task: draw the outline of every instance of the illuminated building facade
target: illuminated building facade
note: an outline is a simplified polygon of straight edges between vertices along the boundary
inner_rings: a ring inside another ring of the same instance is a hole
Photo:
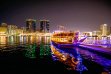
[[[0,26],[0,37],[2,35],[6,35],[7,31],[7,27]]]
[[[26,22],[26,30],[29,32],[36,32],[36,20],[32,19],[27,19]]]
[[[108,32],[108,29],[107,24],[104,24],[100,26],[100,29],[102,33],[102,36],[107,36]]]
[[[7,27],[8,26],[7,23],[1,23],[1,27]]]
[[[26,27],[21,27],[21,28],[23,31],[24,34],[26,31]]]
[[[101,36],[101,31],[93,31],[92,34],[92,36]]]
[[[6,23],[2,23],[0,27],[0,44],[6,44],[6,40],[7,32],[7,24]]]
[[[17,28],[16,31],[16,35],[22,34],[23,33],[23,29],[19,28]]]
[[[16,31],[17,27],[16,25],[9,25],[8,24],[7,33],[9,36],[12,35],[16,35]]]
[[[61,25],[59,25],[58,29],[61,31],[65,31],[65,26]]]
[[[40,32],[45,32],[43,33],[49,32],[49,20],[40,20]]]
[[[92,32],[84,32],[82,33],[84,37],[84,35],[87,36],[92,36]]]

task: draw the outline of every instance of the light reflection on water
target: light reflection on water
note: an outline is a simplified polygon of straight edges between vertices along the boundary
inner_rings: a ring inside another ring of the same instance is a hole
[[[50,42],[50,37],[48,36],[49,37],[44,36],[40,37],[34,36],[10,36],[8,37],[4,36],[0,36],[0,47],[11,46],[19,45],[26,44],[30,44],[42,42],[46,44],[49,44]]]
[[[76,51],[76,48],[61,48],[57,46],[59,45],[57,45],[53,42],[51,42],[51,45],[52,57],[54,61],[57,60],[65,64],[66,66],[67,64],[70,68],[70,69],[74,70],[79,71],[82,73],[82,71],[86,71],[88,69],[83,65],[82,60],[82,59],[77,49]],[[70,62],[70,64],[67,63]],[[69,58],[70,56],[70,60]],[[68,67],[67,69],[69,69]],[[68,56],[67,57],[67,55],[68,55]],[[74,58],[74,59],[73,60],[73,58]],[[76,64],[75,65],[75,63],[76,63]]]
[[[109,70],[111,70],[111,60],[101,56],[95,53],[81,49],[82,48],[78,48],[79,53],[86,59],[89,60],[93,61],[104,67],[104,69]]]

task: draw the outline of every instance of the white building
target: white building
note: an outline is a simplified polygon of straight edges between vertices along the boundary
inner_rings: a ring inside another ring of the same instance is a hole
[[[100,26],[100,29],[102,33],[102,36],[107,36],[108,32],[108,29],[107,24],[104,24]]]

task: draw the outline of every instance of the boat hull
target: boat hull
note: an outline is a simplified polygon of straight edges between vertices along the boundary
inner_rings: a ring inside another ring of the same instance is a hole
[[[53,45],[57,47],[58,48],[74,48],[78,45],[76,45],[72,43],[68,44],[60,43],[52,41],[51,41]]]

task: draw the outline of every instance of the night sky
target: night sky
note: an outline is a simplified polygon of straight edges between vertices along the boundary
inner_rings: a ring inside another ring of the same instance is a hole
[[[50,20],[50,25],[51,29],[50,29],[51,31],[56,30],[58,25],[64,25],[67,29],[74,30],[87,31],[91,31],[98,30],[100,25],[106,23],[104,24],[108,24],[108,26],[111,26],[111,5],[109,1],[107,0],[33,0],[27,1],[29,0],[2,0],[0,2],[0,23],[4,22],[8,24],[14,24],[20,27],[25,26],[26,26],[25,20],[29,18],[36,19],[38,22],[41,19],[45,19]],[[39,26],[39,23],[36,24]]]

